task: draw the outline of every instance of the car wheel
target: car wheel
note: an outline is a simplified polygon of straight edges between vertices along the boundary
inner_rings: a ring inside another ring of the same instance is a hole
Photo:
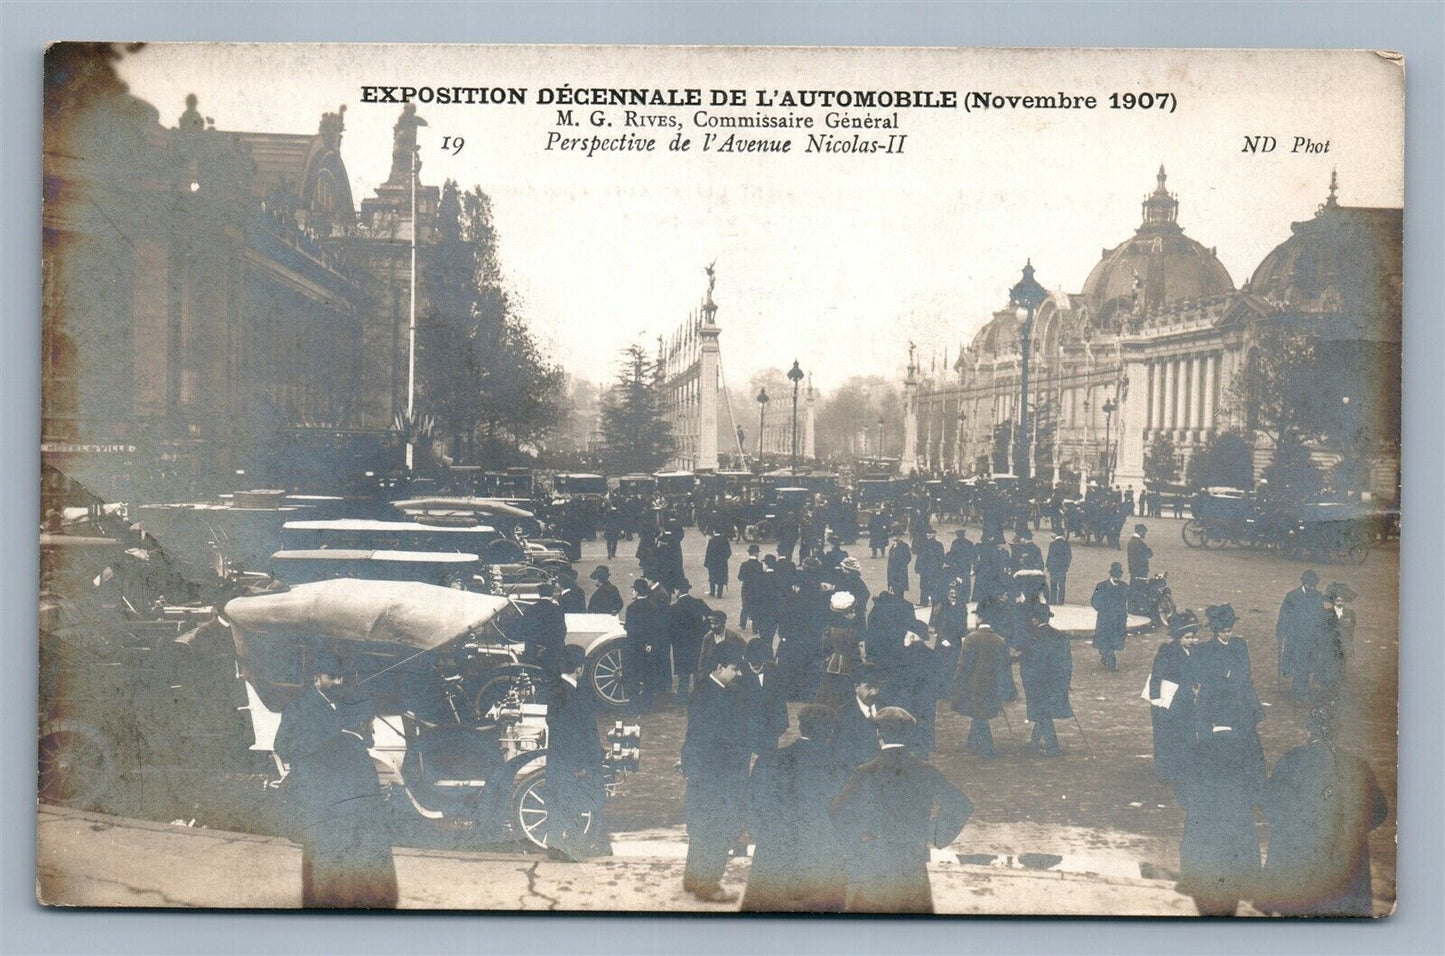
[[[1203,522],[1196,519],[1190,519],[1181,530],[1181,536],[1186,546],[1190,548],[1200,548],[1206,545],[1208,537],[1206,527]]]
[[[593,658],[589,667],[589,678],[593,691],[597,698],[604,706],[615,709],[625,708],[630,700],[624,676],[625,656],[622,645],[619,641],[605,646]]]
[[[512,793],[510,822],[517,840],[530,848],[545,849],[549,847],[551,834],[545,779],[545,767],[521,773],[515,778]],[[586,812],[583,816],[585,826],[584,833],[591,834],[593,827],[593,815]]]
[[[82,809],[94,806],[109,792],[118,775],[117,759],[112,743],[100,729],[85,721],[64,718],[48,721],[42,726],[39,736],[39,773],[38,794],[41,801]]]

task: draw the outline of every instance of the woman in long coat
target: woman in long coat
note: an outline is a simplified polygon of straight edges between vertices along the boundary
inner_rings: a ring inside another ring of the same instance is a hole
[[[1201,736],[1193,746],[1175,789],[1177,801],[1187,814],[1180,848],[1181,878],[1177,889],[1194,898],[1200,916],[1233,916],[1240,899],[1253,898],[1259,886],[1260,854],[1253,809],[1262,797],[1264,784],[1263,761],[1259,759],[1257,738],[1238,729],[1245,717],[1243,696],[1232,678],[1214,687],[1215,694],[1200,697]]]
[[[1190,610],[1173,615],[1169,623],[1170,640],[1160,645],[1155,657],[1148,685],[1153,733],[1155,774],[1162,782],[1173,784],[1178,780],[1187,763],[1195,735],[1194,694],[1189,681],[1189,654],[1182,639],[1199,631],[1198,617]],[[1171,699],[1165,702],[1166,682],[1173,685]]]

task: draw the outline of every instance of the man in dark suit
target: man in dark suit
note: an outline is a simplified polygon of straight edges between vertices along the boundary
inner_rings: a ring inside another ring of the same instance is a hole
[[[689,842],[683,884],[685,890],[706,902],[730,902],[738,898],[721,887],[731,842],[739,835],[743,800],[749,768],[748,723],[741,691],[735,685],[743,669],[743,652],[735,644],[724,642],[715,649],[708,676],[699,682],[689,703],[687,725],[681,755],[681,769],[687,780],[684,798],[684,814]]]
[[[849,770],[876,757],[878,750],[877,730],[873,720],[878,710],[880,687],[877,669],[865,663],[855,666],[851,676],[854,686],[854,698],[838,713],[838,727],[835,739],[835,749],[841,761]]]
[[[572,567],[568,566],[559,569],[555,577],[557,590],[557,602],[564,613],[585,613],[587,600],[585,593],[577,580],[577,573]]]
[[[887,588],[900,597],[905,595],[909,587],[909,564],[912,557],[912,552],[901,531],[894,535],[893,542],[888,551],[886,571]]]
[[[719,530],[709,538],[705,549],[704,566],[708,574],[710,597],[721,598],[724,594],[728,580],[728,565],[732,552],[728,536]]]
[[[767,642],[756,638],[746,643],[744,651],[746,669],[739,681],[745,697],[749,724],[749,745],[752,753],[764,757],[777,749],[777,742],[789,725],[786,693],[773,658],[772,648]]]
[[[598,583],[588,603],[588,613],[618,614],[623,610],[624,604],[618,588],[610,580],[610,571],[608,567],[599,565],[588,577]]]
[[[1150,572],[1150,561],[1153,555],[1152,549],[1146,542],[1147,526],[1141,523],[1134,525],[1134,534],[1127,543],[1126,556],[1130,587],[1134,593],[1132,602],[1135,606],[1144,607],[1150,603],[1147,598],[1147,589]],[[1148,613],[1153,617],[1157,617],[1157,610],[1150,607]]]
[[[743,630],[751,628],[752,634],[758,634],[759,630],[758,614],[756,608],[757,596],[757,578],[764,573],[764,566],[759,558],[760,546],[754,543],[748,545],[748,558],[738,567],[737,576],[739,582],[742,607],[739,619],[739,628]]]
[[[1096,586],[1090,602],[1096,613],[1096,625],[1092,645],[1099,651],[1103,665],[1110,671],[1118,671],[1116,652],[1124,648],[1127,625],[1129,586],[1123,582],[1123,566],[1118,562],[1113,562],[1110,568],[1110,577]]]
[[[527,661],[544,667],[555,666],[557,655],[566,642],[566,627],[565,612],[555,598],[547,595],[526,608],[523,618],[524,656]]]
[[[945,577],[948,582],[959,582],[960,601],[967,604],[971,591],[971,576],[976,554],[976,546],[968,537],[966,528],[960,528],[955,531],[955,536],[945,556]]]
[[[1312,569],[1308,569],[1301,575],[1301,587],[1288,593],[1282,602],[1276,626],[1281,676],[1292,678],[1292,692],[1298,698],[1303,699],[1309,696],[1311,679],[1316,669],[1318,651],[1323,639],[1327,622],[1323,595],[1318,589],[1319,575]]]
[[[1064,604],[1066,600],[1066,579],[1072,560],[1072,550],[1070,542],[1062,533],[1055,532],[1049,546],[1046,559],[1046,565],[1049,577],[1049,603],[1056,606]]]
[[[840,912],[844,907],[846,884],[846,864],[829,813],[831,802],[840,792],[849,772],[838,758],[832,745],[837,722],[836,712],[825,705],[808,704],[799,712],[799,739],[759,759],[750,778],[746,818],[748,831],[755,844],[753,863],[740,909],[746,912]]]
[[[631,711],[638,714],[651,711],[654,682],[649,672],[655,648],[662,640],[660,632],[663,622],[659,620],[656,605],[651,596],[652,584],[644,578],[638,578],[633,585],[635,597],[627,607],[624,623],[627,636],[624,674],[627,684]]]
[[[880,754],[854,770],[830,809],[833,822],[848,859],[846,912],[933,913],[933,904],[926,866],[931,845],[943,849],[957,837],[974,810],[971,800],[928,763],[907,752],[904,743],[915,721],[905,709],[885,706],[877,715]]]
[[[566,645],[558,665],[559,677],[548,689],[547,706],[548,739],[545,784],[550,842],[558,857],[576,859],[591,853],[601,834],[601,814],[604,802],[603,750],[598,735],[596,699],[592,693],[578,688],[586,663],[585,649],[575,645]]]
[[[312,684],[284,708],[274,743],[275,754],[290,767],[286,787],[302,846],[302,906],[310,908],[380,908],[396,906],[397,887],[389,833],[384,823],[384,800],[369,752],[371,710],[367,701],[346,702],[339,697],[344,681],[339,660],[331,653],[320,653],[314,662]]]
[[[698,669],[703,640],[709,629],[709,616],[711,612],[707,604],[691,593],[690,584],[685,578],[680,587],[680,594],[668,611],[668,625],[677,684],[676,693],[677,702],[685,704],[689,697]]]
[[[1042,570],[1044,566],[1044,557],[1039,547],[1033,540],[1031,532],[1024,528],[1016,532],[1011,551],[1010,562],[1013,570]]]
[[[915,563],[915,569],[919,577],[920,585],[920,604],[926,606],[930,605],[942,599],[945,582],[944,571],[945,553],[942,545],[937,539],[936,532],[929,527],[918,548]]]

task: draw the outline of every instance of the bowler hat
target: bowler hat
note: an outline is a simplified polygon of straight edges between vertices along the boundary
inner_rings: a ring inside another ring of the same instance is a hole
[[[1347,602],[1353,601],[1357,598],[1357,594],[1348,585],[1341,582],[1332,582],[1326,590],[1326,596],[1332,599],[1339,598]]]
[[[651,591],[651,584],[644,578],[638,578],[633,583],[632,587],[634,592],[640,595],[648,595]]]
[[[610,577],[610,571],[608,567],[599,565],[593,570],[589,576],[590,579],[598,581],[607,581]]]
[[[772,661],[773,657],[771,643],[761,638],[756,637],[748,641],[744,648],[744,657],[747,663],[754,665],[759,665]]]
[[[1301,576],[1301,581],[1305,586],[1312,587],[1318,584],[1320,578],[1316,571],[1312,569],[1307,569]]]
[[[760,546],[755,543],[748,545],[747,552],[751,555],[757,555],[760,551]]]
[[[339,659],[336,654],[326,651],[321,651],[315,657],[312,667],[312,675],[324,674],[335,677],[343,675]]]
[[[854,684],[868,683],[877,686],[880,679],[878,668],[873,664],[865,662],[854,665],[850,676]]]
[[[1134,531],[1137,533],[1146,533],[1148,529],[1146,525],[1142,523],[1139,523],[1134,526]]]
[[[727,619],[727,614],[724,610],[714,609],[707,614],[709,621],[726,623]]]

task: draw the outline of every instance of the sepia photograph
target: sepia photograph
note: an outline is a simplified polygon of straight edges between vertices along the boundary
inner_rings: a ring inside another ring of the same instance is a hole
[[[845,915],[1384,918],[1396,912],[1399,744],[1405,60],[1392,51],[57,42],[44,51],[36,899],[52,907]]]

